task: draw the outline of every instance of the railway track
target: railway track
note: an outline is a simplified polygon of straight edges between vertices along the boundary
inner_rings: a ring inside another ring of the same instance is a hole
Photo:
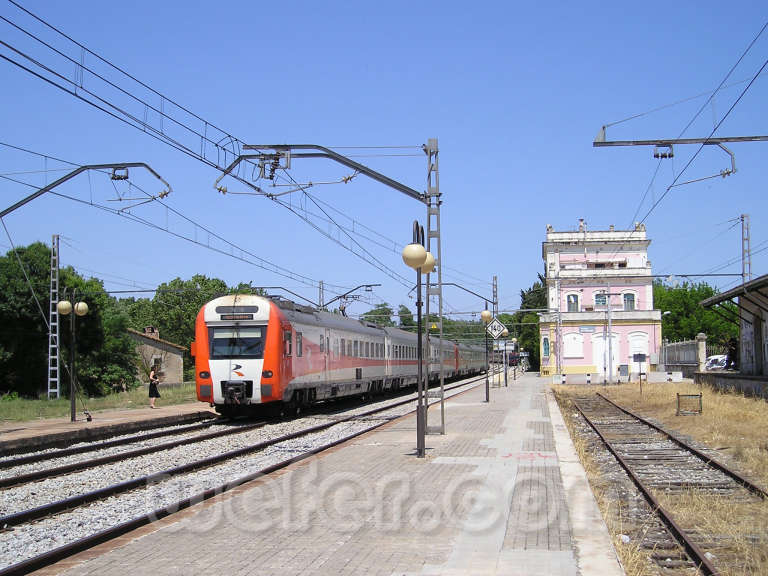
[[[653,549],[651,557],[666,575],[675,569],[682,573],[719,574],[753,574],[749,568],[743,571],[745,562],[730,543],[728,534],[707,534],[695,519],[683,515],[683,521],[678,516],[678,499],[681,503],[692,496],[713,502],[724,499],[736,506],[761,503],[768,495],[764,489],[756,485],[703,451],[689,445],[665,430],[598,394],[592,397],[575,400],[574,404],[581,415],[632,481],[663,526],[647,530],[641,547]],[[768,544],[765,535],[754,534],[755,541],[763,546]]]
[[[226,491],[355,437],[412,411],[415,397],[401,400],[379,402],[377,407],[367,410],[356,408],[349,413],[326,416],[319,422],[311,417],[267,426],[255,425],[243,434],[229,434],[230,439],[237,438],[238,448],[219,451],[205,458],[194,458],[172,467],[138,475],[148,455],[141,455],[109,464],[3,490],[0,547],[0,576],[28,573]],[[79,486],[88,485],[79,474],[95,473],[100,478],[99,487],[82,492]],[[446,388],[460,394],[485,379],[481,376]],[[48,493],[61,493],[50,488],[52,481],[65,486],[65,497],[49,501]],[[168,448],[166,458],[179,460],[178,448]],[[203,444],[217,442],[212,438],[194,446],[198,453]],[[114,481],[122,475],[130,477]]]

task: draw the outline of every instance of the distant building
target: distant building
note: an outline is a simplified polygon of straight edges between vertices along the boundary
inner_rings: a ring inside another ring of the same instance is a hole
[[[595,381],[602,381],[612,368],[614,380],[631,372],[644,372],[657,363],[661,339],[661,311],[653,309],[653,288],[650,263],[647,257],[648,241],[644,224],[637,224],[634,230],[620,231],[611,226],[607,231],[588,231],[585,221],[581,220],[577,231],[557,232],[547,225],[546,238],[542,245],[549,311],[540,314],[541,375],[562,374],[591,374]],[[634,362],[635,354],[644,354],[647,359],[643,363]]]
[[[128,333],[136,343],[136,350],[139,356],[139,379],[144,382],[148,381],[148,376],[151,369],[155,368],[161,383],[183,383],[183,355],[186,348],[170,342],[160,339],[158,330],[151,326],[145,328],[143,332],[128,328]]]

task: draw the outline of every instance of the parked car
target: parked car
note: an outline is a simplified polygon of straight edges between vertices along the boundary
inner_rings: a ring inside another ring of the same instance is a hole
[[[707,358],[705,366],[705,370],[709,371],[718,370],[724,370],[726,367],[727,359],[727,355],[723,354],[718,355],[714,355]]]

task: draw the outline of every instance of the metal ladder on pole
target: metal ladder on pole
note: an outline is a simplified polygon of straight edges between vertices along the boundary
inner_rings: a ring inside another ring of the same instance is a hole
[[[49,325],[48,356],[48,399],[60,397],[59,349],[59,328],[57,304],[58,304],[59,284],[59,235],[53,235],[52,241],[51,260]]]
[[[440,385],[439,392],[432,393],[427,389],[427,399],[434,397],[440,399],[440,418],[439,425],[431,427],[428,424],[428,408],[426,412],[427,418],[426,434],[445,434],[444,377],[444,360],[442,351],[443,329],[442,265],[441,243],[440,236],[440,208],[441,202],[439,186],[438,140],[431,137],[423,148],[428,160],[427,191],[427,218],[426,249],[432,253],[435,260],[435,268],[431,274],[427,275],[426,322],[426,338],[428,354],[428,367],[432,350],[429,341],[429,316],[430,300],[433,295],[438,299],[438,328],[437,361],[439,365],[439,379]],[[433,285],[429,276],[437,271],[437,283]],[[436,252],[431,251],[431,243],[434,238],[436,245]],[[427,369],[427,383],[429,378]]]

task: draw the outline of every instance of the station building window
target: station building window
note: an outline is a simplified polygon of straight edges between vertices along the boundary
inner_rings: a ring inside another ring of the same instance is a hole
[[[545,357],[549,357],[550,355],[550,342],[548,337],[544,337],[542,340],[542,356]]]
[[[635,310],[635,295],[632,293],[625,293],[623,296],[624,311],[631,311]]]
[[[579,296],[576,294],[568,294],[567,297],[567,312],[579,312]]]

